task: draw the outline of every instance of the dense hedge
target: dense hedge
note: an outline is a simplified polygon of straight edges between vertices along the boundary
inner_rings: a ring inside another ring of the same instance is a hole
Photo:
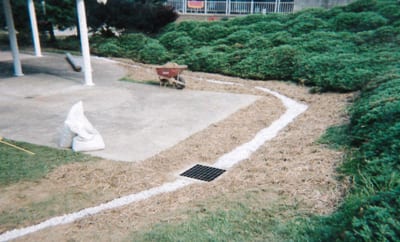
[[[397,68],[395,60],[399,60],[400,36],[400,7],[397,0],[385,1],[364,0],[356,2],[345,7],[336,7],[330,10],[318,9],[310,9],[289,15],[278,15],[274,14],[239,17],[226,21],[201,22],[187,21],[169,25],[154,40],[139,34],[132,34],[121,37],[131,39],[131,42],[111,39],[94,43],[94,52],[103,55],[123,56],[148,63],[161,64],[168,61],[172,61],[188,65],[191,70],[199,70],[256,79],[278,79],[288,81],[302,81],[321,91],[351,91],[358,90],[367,82]],[[141,53],[129,49],[144,49]],[[146,53],[153,48],[155,53]],[[139,36],[140,40],[134,41]]]
[[[327,217],[315,217],[305,225],[305,239],[309,241],[332,241],[336,240],[355,241],[400,241],[400,235],[400,140],[400,73],[396,75],[386,75],[363,87],[360,95],[350,109],[350,123],[346,126],[339,129],[333,127],[330,131],[332,137],[342,137],[335,140],[338,144],[346,144],[350,152],[348,158],[340,169],[343,173],[352,177],[353,183],[352,191],[338,210],[333,214]],[[345,135],[337,135],[339,131]]]
[[[296,235],[299,240],[320,241],[344,240],[349,241],[400,241],[400,235],[400,62],[400,2],[396,0],[389,1],[361,0],[343,7],[336,7],[330,10],[312,9],[289,15],[254,15],[246,17],[238,17],[228,21],[206,22],[188,21],[170,25],[154,40],[139,34],[134,34],[115,39],[111,39],[107,42],[97,41],[93,48],[99,53],[124,56],[149,63],[162,64],[169,60],[188,65],[191,70],[221,73],[230,75],[263,80],[276,79],[287,81],[302,81],[320,91],[360,91],[360,95],[350,109],[350,122],[347,126],[330,130],[337,137],[342,137],[341,143],[346,145],[348,152],[346,160],[341,168],[342,172],[353,178],[352,189],[339,209],[328,217],[315,217],[303,222],[304,230]]]

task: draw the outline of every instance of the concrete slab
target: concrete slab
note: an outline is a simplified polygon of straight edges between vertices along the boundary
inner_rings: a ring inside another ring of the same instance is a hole
[[[150,157],[174,145],[211,124],[222,120],[241,108],[249,105],[256,100],[258,96],[198,91],[167,89],[154,86],[117,81],[125,75],[125,69],[116,64],[99,58],[92,59],[94,81],[96,85],[92,87],[82,85],[83,73],[74,73],[64,59],[64,55],[48,54],[40,58],[33,58],[28,55],[21,55],[25,77],[13,77],[5,70],[0,75],[0,135],[7,138],[46,146],[57,147],[59,137],[59,133],[70,107],[82,99],[86,115],[95,128],[101,133],[106,145],[106,149],[89,153],[93,155],[109,159],[129,162],[142,160]],[[5,68],[12,68],[11,59],[6,57],[8,53],[0,52],[0,67]]]

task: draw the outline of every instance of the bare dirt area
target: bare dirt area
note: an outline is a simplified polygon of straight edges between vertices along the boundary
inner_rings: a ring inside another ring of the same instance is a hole
[[[353,95],[349,94],[309,94],[308,89],[294,84],[272,81],[252,81],[212,74],[184,71],[187,89],[249,94],[261,96],[254,104],[240,110],[226,119],[209,127],[151,158],[140,162],[130,163],[101,160],[80,164],[73,164],[60,167],[38,182],[25,182],[6,187],[0,188],[0,212],[19,213],[27,218],[0,224],[0,233],[10,229],[36,224],[49,218],[100,204],[125,195],[139,192],[175,180],[181,172],[196,164],[212,164],[220,157],[238,146],[251,140],[258,131],[268,126],[286,111],[278,99],[254,88],[258,86],[265,87],[308,105],[308,109],[291,123],[272,140],[266,143],[248,159],[233,167],[213,182],[201,182],[192,184],[177,191],[156,196],[130,205],[100,213],[69,224],[50,228],[16,239],[22,241],[119,241],[125,239],[133,232],[147,229],[156,223],[165,223],[181,221],[188,217],[188,211],[200,211],[205,208],[209,210],[234,201],[242,201],[251,205],[267,207],[279,203],[296,205],[298,209],[311,213],[324,214],[331,212],[337,205],[346,189],[346,184],[338,181],[335,169],[341,161],[342,153],[330,149],[316,142],[328,127],[346,121],[345,107]],[[126,67],[130,70],[129,78],[138,81],[157,80],[153,66],[127,62]],[[219,81],[230,82],[229,86]]]

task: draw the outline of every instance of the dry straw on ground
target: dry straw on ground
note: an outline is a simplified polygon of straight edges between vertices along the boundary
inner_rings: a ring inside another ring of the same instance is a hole
[[[319,214],[325,214],[331,212],[339,202],[346,188],[345,183],[338,181],[335,169],[341,161],[342,153],[331,150],[316,142],[328,127],[346,121],[345,108],[351,94],[309,94],[307,88],[288,83],[273,81],[263,82],[246,80],[218,75],[185,71],[183,75],[187,84],[186,89],[249,94],[261,96],[259,100],[247,107],[240,110],[226,119],[195,134],[171,148],[149,159],[134,163],[124,163],[104,160],[82,164],[74,164],[62,166],[51,173],[43,180],[33,183],[26,182],[1,188],[0,211],[17,211],[53,197],[64,197],[69,194],[70,200],[68,206],[60,205],[54,209],[57,215],[74,211],[108,201],[114,198],[148,189],[176,179],[179,173],[197,163],[212,164],[221,156],[239,145],[249,141],[261,129],[268,126],[284,112],[284,107],[277,99],[253,88],[257,86],[266,87],[306,104],[310,107],[275,138],[265,144],[248,159],[231,169],[215,181],[208,183],[196,183],[175,192],[154,197],[137,203],[80,220],[74,223],[43,230],[19,239],[34,241],[76,240],[81,241],[94,240],[105,241],[125,239],[131,231],[145,229],[158,222],[180,221],[187,217],[187,211],[196,211],[203,208],[221,207],[221,202],[237,201],[250,202],[249,206],[272,206],[276,203],[296,204],[298,209]],[[139,81],[158,80],[153,66],[128,62],[125,66],[129,71],[129,78]],[[34,224],[44,220],[46,216],[17,224],[0,224],[0,233],[12,228]],[[222,85],[220,81],[233,83],[235,85]]]

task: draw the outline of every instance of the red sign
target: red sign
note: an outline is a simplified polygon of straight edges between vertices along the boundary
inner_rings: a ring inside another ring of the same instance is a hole
[[[188,7],[191,8],[203,8],[204,6],[204,1],[188,1]]]

